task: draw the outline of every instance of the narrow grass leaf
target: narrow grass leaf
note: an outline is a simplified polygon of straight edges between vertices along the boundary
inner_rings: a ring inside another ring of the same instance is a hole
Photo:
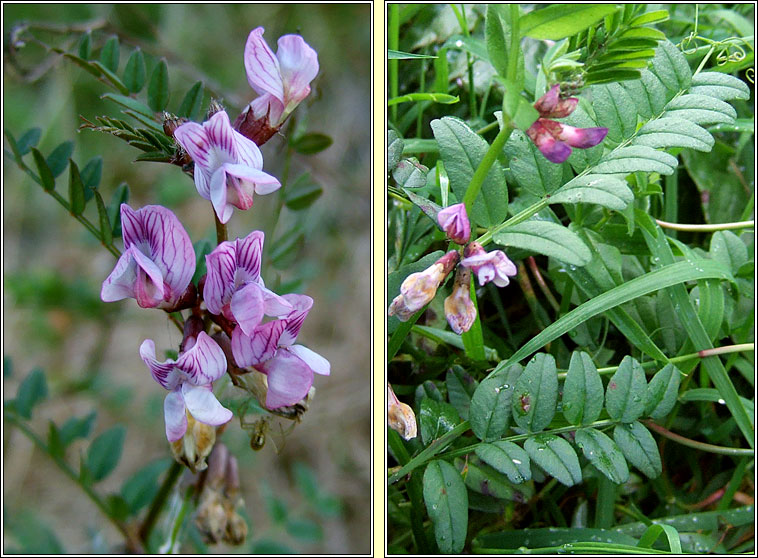
[[[672,525],[654,524],[649,526],[638,542],[637,547],[651,549],[662,533],[664,534],[672,554],[682,554],[682,546],[679,534]]]
[[[517,484],[531,480],[531,473],[530,460],[528,455],[524,449],[512,442],[504,441],[500,440],[492,443],[478,445],[475,450],[476,455],[483,461],[501,473],[505,474],[512,483]]]
[[[461,553],[465,544],[468,521],[468,500],[466,488],[459,472],[449,463],[439,460],[434,460],[427,465],[423,477],[423,496],[428,513],[434,526],[435,537],[440,551],[444,554]]]
[[[584,428],[576,431],[575,442],[582,450],[586,458],[604,475],[615,484],[624,484],[629,478],[629,471],[623,455],[620,449],[607,435],[593,428]]]
[[[662,473],[662,465],[656,442],[648,430],[637,421],[630,423],[617,425],[614,429],[613,436],[614,440],[628,461],[649,478],[656,478]]]
[[[542,434],[526,440],[524,448],[531,459],[547,473],[566,486],[572,486],[581,482],[582,476],[578,458],[573,448],[565,439],[549,434]]]
[[[593,361],[587,353],[575,351],[572,355],[563,388],[562,405],[562,411],[569,423],[576,425],[587,424],[596,421],[603,407],[604,397],[603,387],[601,378]]]
[[[412,93],[396,97],[388,100],[387,105],[390,106],[408,102],[420,102],[427,101],[440,104],[455,104],[461,99],[457,96],[451,95],[444,93]]]

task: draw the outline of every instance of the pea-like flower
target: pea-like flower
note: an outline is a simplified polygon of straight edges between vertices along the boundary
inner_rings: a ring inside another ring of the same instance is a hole
[[[415,414],[410,406],[400,401],[395,394],[389,382],[387,385],[388,404],[387,417],[389,426],[400,434],[407,441],[417,436],[417,424]]]
[[[121,204],[121,222],[124,245],[124,250],[112,272],[102,284],[101,299],[106,303],[134,297],[139,306],[145,308],[173,308],[188,288],[195,270],[195,254],[190,238],[173,212],[159,205],[149,205],[135,211],[128,204]]]
[[[518,273],[515,264],[500,250],[495,250],[490,252],[486,252],[480,243],[472,242],[465,247],[464,252],[464,256],[461,260],[461,265],[470,269],[477,274],[479,284],[483,286],[491,280],[499,287],[506,287],[509,283],[509,276],[514,276]]]
[[[445,232],[450,240],[461,245],[466,244],[470,238],[470,224],[464,204],[460,203],[448,207],[441,210],[437,215],[437,220],[439,225]]]
[[[206,257],[207,274],[203,294],[206,305],[211,314],[221,315],[237,323],[244,333],[250,335],[265,315],[279,317],[289,314],[293,308],[287,300],[266,288],[261,277],[261,260],[264,237],[264,233],[260,231],[253,231],[246,238],[222,242]]]
[[[392,302],[388,310],[389,317],[395,315],[402,321],[406,321],[427,304],[432,301],[439,286],[459,261],[459,253],[454,250],[444,255],[431,266],[423,271],[411,274],[401,284],[400,294]]]
[[[551,119],[569,116],[575,109],[579,100],[575,98],[560,99],[560,87],[557,83],[533,105],[541,115],[526,132],[545,157],[553,163],[562,163],[571,155],[572,147],[584,149],[595,146],[602,142],[608,133],[608,129],[604,127],[588,128],[575,128]]]
[[[205,333],[201,331],[196,337],[185,338],[185,350],[176,360],[170,359],[160,363],[156,358],[155,345],[151,339],[144,340],[140,348],[140,355],[156,381],[170,392],[164,400],[164,414],[167,438],[172,443],[183,437],[187,429],[187,411],[196,421],[216,427],[227,422],[232,418],[232,412],[222,406],[212,392],[212,383],[225,373],[227,366],[226,357],[218,344]]]
[[[313,303],[312,299],[305,295],[287,294],[282,296],[292,307],[292,311],[285,317],[258,325],[250,335],[245,334],[240,327],[234,329],[231,345],[234,358],[239,367],[251,366],[266,375],[268,387],[265,404],[267,408],[272,409],[293,405],[306,397],[312,385],[314,373],[325,375],[330,375],[330,363],[325,358],[304,346],[295,344],[300,329]]]
[[[476,318],[476,309],[470,297],[470,283],[471,273],[469,269],[461,265],[457,267],[452,293],[444,300],[444,307],[446,318],[451,328],[455,333],[460,334],[468,331],[473,324]]]
[[[278,189],[281,185],[278,179],[262,171],[263,159],[260,150],[255,143],[234,130],[225,111],[219,111],[202,124],[188,122],[178,127],[174,132],[174,138],[187,152],[194,161],[194,176],[196,188],[202,197],[211,201],[219,221],[226,224],[233,213],[233,206],[243,210],[249,209],[253,204],[253,194],[268,194]]]
[[[264,27],[258,27],[249,33],[244,52],[244,63],[249,84],[259,95],[238,118],[235,122],[235,128],[260,145],[270,138],[281,126],[289,115],[310,92],[310,83],[317,75],[319,68],[317,54],[299,35],[291,34],[278,38],[278,47],[276,56],[263,38]]]

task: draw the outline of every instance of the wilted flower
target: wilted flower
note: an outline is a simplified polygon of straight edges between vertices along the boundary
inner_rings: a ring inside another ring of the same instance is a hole
[[[237,365],[242,367],[250,366],[267,375],[267,391],[265,405],[269,410],[296,404],[306,397],[312,385],[314,373],[330,375],[330,363],[323,357],[301,345],[294,344],[300,329],[313,303],[312,299],[306,295],[289,294],[281,296],[294,308],[285,317],[258,325],[249,336],[239,328],[235,328],[232,338],[232,350]]]
[[[173,212],[159,205],[148,205],[136,211],[126,204],[121,204],[121,223],[123,234],[124,250],[112,272],[102,284],[101,298],[105,303],[132,297],[137,300],[138,305],[144,308],[173,308],[187,290],[195,270],[195,254],[190,238]]]
[[[216,426],[226,423],[232,418],[232,412],[222,406],[212,392],[212,383],[226,372],[227,362],[221,347],[202,330],[197,336],[185,339],[185,350],[179,356],[177,360],[169,359],[164,362],[157,362],[154,342],[147,338],[140,347],[140,355],[150,370],[154,379],[170,392],[166,397],[164,403],[164,416],[166,424],[166,434],[169,441],[174,442],[182,438],[187,430],[187,411],[198,421],[207,425]]]
[[[252,231],[246,238],[222,242],[206,257],[207,274],[203,294],[206,305],[210,312],[217,315],[222,314],[228,319],[239,324],[245,334],[251,334],[256,326],[260,323],[265,315],[279,317],[288,314],[292,309],[292,305],[283,298],[266,288],[260,274],[264,233],[260,231]]]
[[[456,271],[453,289],[452,293],[444,300],[444,309],[447,320],[451,328],[455,333],[460,334],[468,331],[473,324],[476,318],[476,309],[470,297],[470,284],[471,272],[463,266],[459,266]]]
[[[600,144],[608,133],[608,129],[603,127],[581,129],[566,125],[551,119],[566,117],[574,111],[578,102],[576,98],[560,99],[560,87],[557,83],[544,95],[534,105],[541,115],[526,132],[545,157],[553,163],[563,163],[570,155],[573,147],[585,149]]]
[[[264,28],[258,27],[249,34],[244,53],[244,62],[249,84],[259,95],[235,121],[235,128],[260,145],[269,139],[279,128],[289,115],[310,92],[310,83],[317,75],[319,68],[317,54],[299,35],[290,34],[279,37],[276,56],[263,38]]]
[[[388,316],[396,315],[402,321],[407,321],[414,314],[433,299],[439,286],[456,265],[459,259],[459,253],[453,250],[444,255],[431,266],[424,271],[411,274],[402,283],[400,293],[392,302],[388,310]]]
[[[517,268],[501,250],[495,250],[491,252],[486,252],[480,243],[472,242],[465,247],[464,252],[464,257],[461,261],[461,265],[470,269],[477,274],[479,284],[483,286],[490,281],[494,281],[495,285],[499,287],[506,287],[509,283],[508,276],[513,276],[517,274]]]
[[[470,235],[470,224],[464,204],[460,203],[448,207],[438,212],[437,219],[438,223],[445,232],[450,240],[461,245],[465,244],[469,241]]]
[[[400,434],[404,439],[409,440],[417,436],[417,425],[415,415],[410,406],[399,401],[390,384],[388,382],[388,409],[387,414],[389,426]]]
[[[197,190],[202,197],[211,201],[220,222],[225,223],[230,219],[233,210],[232,206],[245,210],[253,206],[253,193],[266,194],[273,192],[281,186],[278,179],[262,171],[263,161],[259,148],[255,143],[233,129],[226,112],[221,111],[216,113],[202,125],[194,122],[188,122],[178,127],[174,132],[174,138],[188,153],[194,162],[194,177]]]

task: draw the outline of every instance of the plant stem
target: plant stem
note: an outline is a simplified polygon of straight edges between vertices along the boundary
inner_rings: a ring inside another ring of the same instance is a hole
[[[654,220],[660,227],[680,231],[703,232],[711,232],[725,230],[730,230],[746,228],[754,228],[754,221],[752,220],[736,222],[715,224],[682,224],[663,221],[656,219]]]
[[[221,222],[216,214],[215,210],[216,209],[212,208],[215,223],[217,240],[217,244],[227,241],[228,235],[227,229],[226,225]]]
[[[472,224],[472,228],[475,226],[471,217],[471,213],[473,205],[481,189],[483,183],[492,165],[493,165],[513,130],[511,126],[506,123],[499,132],[482,159],[473,176],[468,186],[463,199],[467,213]]]
[[[693,440],[672,432],[662,426],[657,424],[651,420],[645,420],[644,423],[651,429],[663,436],[685,446],[707,452],[712,453],[736,456],[754,456],[754,450],[746,448],[734,448],[714,445]]]
[[[139,534],[140,538],[143,542],[147,543],[160,513],[174,485],[180,477],[183,469],[182,465],[174,461],[169,469],[161,486],[151,504],[147,515],[140,529]]]
[[[549,199],[546,198],[534,203],[503,223],[495,227],[475,240],[482,245],[485,245],[492,241],[493,235],[506,228],[527,220],[540,211],[549,205]]]
[[[393,484],[419,466],[424,464],[430,460],[438,453],[449,443],[463,434],[471,427],[468,421],[464,421],[434,441],[416,456],[389,477],[388,484]]]
[[[399,50],[399,11],[400,9],[398,4],[389,4],[388,9],[389,14],[388,31],[388,48],[392,50]],[[388,60],[388,78],[390,90],[389,98],[394,98],[398,96],[398,67],[399,59]],[[390,107],[391,117],[393,121],[397,121],[397,105]]]

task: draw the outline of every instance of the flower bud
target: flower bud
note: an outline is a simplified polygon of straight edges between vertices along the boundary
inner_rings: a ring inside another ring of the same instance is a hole
[[[206,543],[213,544],[220,542],[224,536],[227,526],[227,513],[223,501],[223,497],[221,493],[215,490],[205,488],[201,494],[198,505],[195,520],[195,524]]]
[[[194,473],[205,470],[208,466],[206,460],[214,446],[216,438],[216,432],[215,427],[195,420],[193,416],[188,412],[186,412],[187,420],[187,429],[183,437],[176,441],[171,443],[171,449],[175,459],[180,463],[184,464]]]
[[[260,118],[256,118],[253,109],[249,107],[235,119],[233,126],[239,133],[251,140],[259,146],[265,143],[278,132],[280,126],[272,126],[269,120],[269,115],[267,114]]]
[[[470,270],[460,265],[457,269],[452,293],[444,300],[444,309],[447,320],[451,328],[455,333],[460,334],[468,331],[473,324],[476,318],[476,309],[470,297],[470,282],[471,274]]]
[[[232,512],[227,518],[226,528],[223,540],[232,545],[238,546],[244,543],[247,537],[248,529],[246,522],[237,512]]]
[[[394,392],[388,382],[388,426],[399,433],[407,441],[417,436],[417,427],[415,415],[410,406],[399,401]]]
[[[401,286],[401,294],[393,300],[388,311],[388,316],[396,315],[402,321],[406,321],[414,314],[433,299],[440,284],[458,263],[459,255],[457,251],[450,251],[424,271],[411,274],[404,280]]]
[[[461,245],[466,244],[470,238],[470,225],[464,203],[453,205],[441,210],[437,216],[438,223],[445,232],[450,240]]]

